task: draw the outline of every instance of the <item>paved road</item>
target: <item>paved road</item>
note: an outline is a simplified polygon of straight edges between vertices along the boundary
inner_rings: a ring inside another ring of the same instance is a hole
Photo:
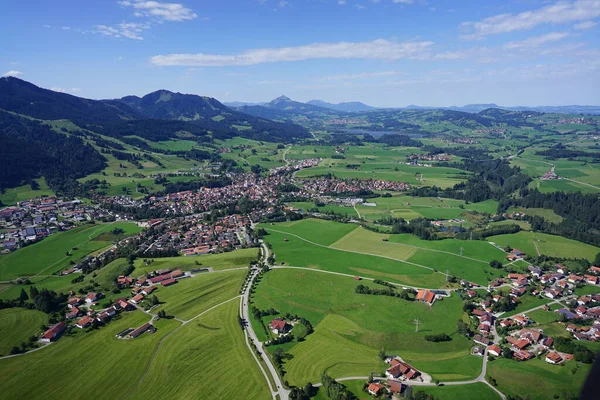
[[[41,346],[32,350],[30,350],[24,353],[22,353],[10,355],[0,357],[0,360],[5,359],[12,358],[25,355],[28,354],[41,350],[56,342],[51,342],[49,343],[41,343]]]
[[[285,389],[277,371],[259,339],[256,334],[250,321],[249,310],[250,292],[252,284],[258,275],[260,271],[256,268],[252,270],[251,278],[242,296],[242,317],[247,323],[246,331],[249,338],[256,347],[270,374],[277,387],[275,388],[271,388],[274,400],[278,395],[281,400],[289,400],[289,391]],[[268,247],[261,241],[261,247],[263,250],[263,259],[265,263],[268,258],[270,253]],[[247,341],[247,345],[250,351],[254,356],[255,352],[254,351]],[[271,385],[270,380],[266,379],[270,387]],[[263,374],[266,374],[263,369]],[[262,368],[261,364],[258,365]]]

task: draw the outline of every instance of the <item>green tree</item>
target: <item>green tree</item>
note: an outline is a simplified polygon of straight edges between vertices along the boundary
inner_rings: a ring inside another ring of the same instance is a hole
[[[29,300],[29,297],[25,290],[22,287],[19,298],[21,301],[25,301]]]

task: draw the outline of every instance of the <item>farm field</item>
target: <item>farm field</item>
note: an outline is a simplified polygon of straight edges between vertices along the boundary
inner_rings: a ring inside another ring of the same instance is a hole
[[[48,320],[48,316],[44,313],[39,311],[22,309],[21,308],[0,309],[0,355],[8,355],[13,346],[20,346],[21,342],[28,342],[30,337],[39,333],[41,325],[46,324]]]
[[[287,232],[307,239],[318,244],[328,246],[332,244],[353,230],[357,229],[357,225],[341,223],[318,219],[306,219],[295,221],[262,226],[266,229],[272,228],[282,232]]]
[[[211,268],[214,270],[218,270],[248,267],[250,262],[257,259],[258,248],[250,248],[248,249],[242,249],[224,253],[195,256],[185,256],[161,258],[154,258],[150,265],[146,265],[142,259],[135,260],[134,264],[136,268],[133,274],[137,276],[146,273],[160,269],[180,269],[186,271],[198,268]]]
[[[121,222],[107,224],[88,224],[63,232],[56,233],[37,243],[18,250],[12,253],[0,256],[0,280],[7,280],[39,274],[49,274],[61,270],[69,265],[70,260],[76,261],[93,252],[111,245],[113,241],[95,240],[101,235],[107,233],[116,228],[120,228],[126,231],[121,237],[136,233],[142,230],[133,223]],[[64,255],[70,250],[71,256]],[[71,249],[77,246],[77,250]]]
[[[528,397],[532,400],[545,400],[550,399],[557,394],[561,399],[572,398],[571,394],[578,393],[591,369],[591,365],[581,364],[574,375],[571,370],[578,364],[574,361],[569,361],[563,366],[550,364],[535,358],[524,363],[506,359],[498,359],[488,364],[488,375],[497,380],[498,389],[507,395]]]
[[[554,223],[559,223],[563,221],[563,218],[552,210],[551,209],[535,208],[512,207],[507,210],[507,213],[521,212],[527,215],[534,216],[538,216],[542,217],[548,221]],[[519,221],[513,221],[516,222],[521,222]]]
[[[549,303],[553,301],[553,300],[545,297],[541,298],[527,294],[519,298],[520,302],[515,309],[502,315],[503,318],[519,314],[527,310]]]
[[[383,279],[412,286],[437,288],[442,287],[447,283],[444,274],[438,274],[431,270],[399,261],[333,249],[312,244],[295,237],[273,231],[269,231],[269,227],[265,226],[270,234],[263,239],[271,245],[275,256],[277,265],[283,264],[292,266],[319,269],[353,275],[358,275],[378,279]]]
[[[154,313],[164,309],[167,315],[187,320],[221,302],[237,296],[244,278],[248,272],[242,270],[238,271],[232,271],[204,274],[189,278],[179,280],[177,284],[167,287],[161,287],[156,293],[162,305],[153,310]]]
[[[600,248],[559,236],[551,235],[542,233],[526,232],[523,231],[513,234],[492,236],[487,238],[488,241],[496,243],[504,247],[508,245],[524,252],[529,255],[533,255],[542,254],[552,256],[570,258],[585,258],[593,262],[596,255],[600,252]]]
[[[181,399],[202,398],[226,399],[239,397],[243,393],[242,398],[267,400],[271,398],[266,381],[246,345],[243,334],[237,321],[239,309],[239,301],[231,301],[205,314],[173,332],[162,344],[149,366],[148,372],[144,379],[127,398],[132,399],[165,398]],[[235,369],[235,378],[230,377],[232,367]]]
[[[413,394],[419,391],[422,391],[440,400],[495,400],[500,399],[500,396],[487,385],[479,382],[468,385],[455,385],[435,387],[413,387]]]
[[[115,319],[107,326],[91,332],[79,332],[73,336],[65,335],[57,342],[39,351],[22,356],[0,360],[0,372],[4,378],[2,384],[3,395],[7,398],[77,398],[81,396],[82,382],[89,388],[103,388],[95,396],[108,399],[120,398],[142,375],[158,342],[180,323],[170,320],[162,320],[155,322],[158,329],[155,334],[145,334],[134,340],[119,340],[114,336],[126,328],[139,326],[149,320],[148,316],[138,311],[133,311]],[[107,373],[121,371],[110,376],[111,385],[106,385]]]
[[[286,350],[295,356],[283,366],[287,372],[285,378],[294,384],[303,384],[308,381],[317,382],[324,370],[334,378],[349,376],[365,376],[372,372],[382,372],[386,367],[377,356],[380,349],[385,347],[386,353],[398,355],[418,368],[442,380],[462,380],[477,376],[481,369],[481,359],[469,355],[470,341],[456,334],[456,322],[462,317],[462,301],[456,296],[449,297],[435,303],[431,308],[424,304],[391,297],[355,294],[355,288],[358,282],[349,277],[344,277],[307,270],[289,269],[274,269],[263,276],[253,297],[254,304],[260,309],[274,308],[282,314],[289,312],[307,318],[316,330],[302,342],[284,345]],[[432,343],[424,340],[424,335],[443,332],[450,334],[453,341],[442,343]],[[416,317],[420,319],[420,328],[417,334],[413,322]],[[372,287],[378,286],[364,280],[362,284]],[[264,324],[274,317],[263,317]]]

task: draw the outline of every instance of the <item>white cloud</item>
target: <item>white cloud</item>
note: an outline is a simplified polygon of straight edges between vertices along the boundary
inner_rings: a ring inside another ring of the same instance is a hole
[[[600,15],[600,0],[578,0],[573,2],[567,1],[561,1],[535,10],[522,12],[517,14],[513,14],[505,13],[486,18],[478,22],[467,22],[460,25],[467,33],[463,38],[474,39],[489,35],[531,29],[539,25],[548,24],[558,24],[589,20]]]
[[[127,22],[124,22],[119,24],[115,27],[104,25],[95,25],[95,32],[105,36],[117,38],[121,38],[122,37],[135,40],[143,40],[142,33],[150,27],[148,24],[144,24]]]
[[[23,75],[23,72],[14,70],[10,70],[3,74],[2,77],[8,77],[10,76],[15,77]]]
[[[586,21],[574,25],[574,29],[579,30],[585,30],[590,29],[596,26],[598,24],[594,21]]]
[[[346,0],[338,0],[338,4],[343,5],[347,4],[346,3]]]
[[[61,28],[62,30],[67,31],[71,30],[72,29],[68,26],[62,26]]]
[[[42,26],[42,27],[47,28],[51,28],[51,25],[45,24],[43,25]]]
[[[393,3],[398,4],[411,4],[415,1],[413,0],[392,0]]]
[[[64,93],[68,93],[70,92],[74,93],[81,92],[81,89],[79,88],[71,88],[71,89],[59,87],[53,87],[49,89],[56,92]]]
[[[539,36],[531,37],[527,39],[520,41],[514,41],[506,43],[504,46],[505,49],[514,50],[528,50],[540,47],[548,43],[558,41],[570,36],[569,32],[552,32]]]
[[[131,7],[135,10],[134,15],[138,17],[148,17],[156,19],[160,22],[165,21],[171,21],[180,22],[197,18],[197,14],[190,9],[179,3],[164,3],[156,1],[132,0],[134,1],[118,1],[119,4],[125,7]]]
[[[158,55],[151,58],[151,64],[163,66],[211,66],[252,65],[265,63],[297,61],[316,59],[370,59],[387,60],[410,59],[422,59],[427,57],[429,48],[434,44],[430,41],[395,42],[381,39],[368,42],[315,43],[303,46],[275,48],[268,48],[249,50],[239,54],[230,55],[216,54],[180,54]]]

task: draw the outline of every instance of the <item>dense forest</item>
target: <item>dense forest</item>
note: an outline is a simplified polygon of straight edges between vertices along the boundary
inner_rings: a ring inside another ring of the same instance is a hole
[[[74,180],[99,171],[106,167],[106,159],[90,145],[84,143],[80,138],[73,136],[68,136],[55,132],[46,125],[35,121],[19,117],[7,112],[0,111],[0,190],[29,183],[34,179],[44,176],[52,189],[61,192],[74,185]]]

